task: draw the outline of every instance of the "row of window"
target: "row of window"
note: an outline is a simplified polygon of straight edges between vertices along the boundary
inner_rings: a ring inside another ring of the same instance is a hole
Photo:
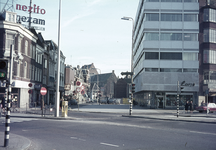
[[[183,14],[185,15],[179,14],[173,14],[167,13],[169,14],[164,13],[158,14],[160,13],[147,13],[146,15],[145,13],[144,21],[183,21],[181,20],[188,21],[198,21],[198,15],[196,14]],[[182,18],[183,17],[185,18]]]
[[[198,69],[194,68],[145,68],[145,72],[198,72]]]
[[[196,2],[197,4],[198,0],[145,0],[145,2]]]
[[[164,41],[182,41],[182,39],[185,41],[198,41],[198,34],[194,33],[183,33],[185,34],[181,33],[166,33],[150,32],[146,32],[144,35],[144,39],[142,40],[149,41],[154,41],[152,40],[157,41],[159,40]]]
[[[144,57],[147,60],[153,59],[156,60],[160,60],[158,59],[163,60],[185,60],[198,61],[198,54],[196,53],[182,53],[178,52],[180,53],[168,52],[145,52]]]

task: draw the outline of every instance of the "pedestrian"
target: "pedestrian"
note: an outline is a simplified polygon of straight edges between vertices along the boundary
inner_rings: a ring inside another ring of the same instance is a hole
[[[188,109],[189,105],[188,101],[186,101],[185,108],[185,112],[188,113]]]
[[[193,102],[191,100],[189,105],[190,107],[190,112],[193,113]]]

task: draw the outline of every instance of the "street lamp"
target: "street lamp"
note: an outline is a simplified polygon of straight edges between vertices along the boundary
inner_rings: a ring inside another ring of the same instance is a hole
[[[131,17],[124,17],[120,19],[130,21],[132,21],[132,44],[131,59],[131,74],[132,72],[131,77],[131,87],[133,83],[133,73],[134,75],[133,70],[133,44],[134,40],[133,42],[134,30],[134,19]],[[132,111],[132,106],[133,96],[133,92],[131,92],[131,97],[130,108],[129,115],[131,115]]]

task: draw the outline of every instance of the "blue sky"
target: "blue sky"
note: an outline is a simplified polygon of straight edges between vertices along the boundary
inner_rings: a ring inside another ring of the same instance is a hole
[[[130,21],[120,20],[124,16],[135,18],[139,0],[62,0],[61,15],[61,39],[60,48],[66,57],[65,63],[74,66],[72,67],[86,65],[94,63],[95,67],[100,69],[102,73],[110,73],[114,69],[117,76],[121,76],[120,73],[124,71],[130,71],[131,50],[132,30],[132,22]],[[32,0],[32,3],[47,11],[44,15],[40,14],[32,14],[33,18],[43,19],[46,21],[46,25],[40,27],[45,27],[45,31],[37,31],[41,32],[45,40],[52,40],[58,45],[58,22],[59,0]],[[29,6],[31,0],[15,0],[15,4],[17,3],[23,5]],[[20,10],[16,10],[17,14],[25,16],[28,16],[28,13]]]

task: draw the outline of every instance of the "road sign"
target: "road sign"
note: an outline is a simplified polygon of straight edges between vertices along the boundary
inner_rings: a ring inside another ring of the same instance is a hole
[[[29,83],[28,86],[31,87],[32,87],[32,83]]]
[[[41,87],[40,93],[42,94],[40,95],[46,95],[47,91],[48,90],[44,87]]]
[[[81,90],[81,94],[84,95],[85,93],[85,91],[83,90]]]
[[[27,91],[29,92],[27,93],[32,94],[33,91],[31,89]]]
[[[77,86],[81,86],[82,85],[80,81],[77,81],[76,84]]]

